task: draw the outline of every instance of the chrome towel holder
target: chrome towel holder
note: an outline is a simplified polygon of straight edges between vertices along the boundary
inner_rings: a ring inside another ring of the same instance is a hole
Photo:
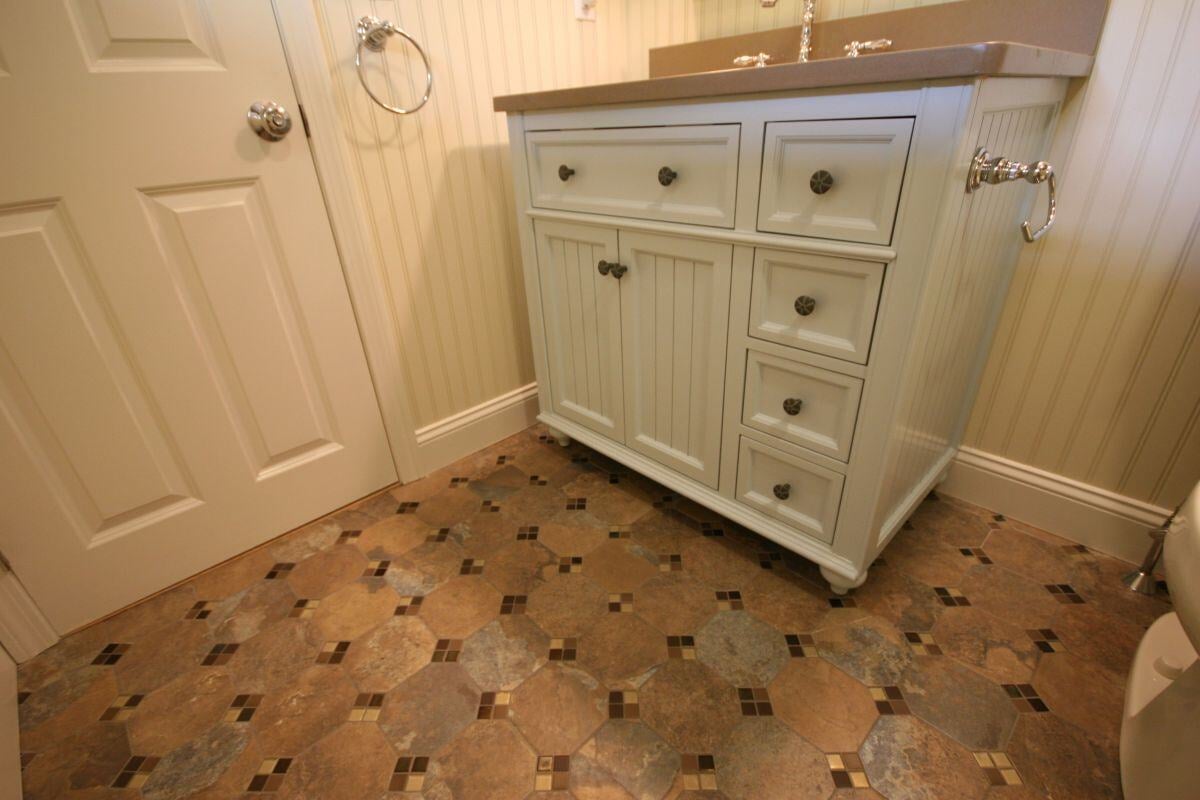
[[[968,169],[966,191],[969,195],[986,183],[994,185],[1012,181],[1023,180],[1034,185],[1046,183],[1048,187],[1048,219],[1037,231],[1033,231],[1029,220],[1024,221],[1021,228],[1024,239],[1027,243],[1034,243],[1044,236],[1055,224],[1057,208],[1056,185],[1054,167],[1046,161],[1027,163],[1012,160],[1005,157],[993,157],[985,147],[980,147],[976,152]]]
[[[359,38],[355,56],[355,66],[361,84],[368,95],[375,103],[392,113],[402,115],[414,113],[425,105],[431,95],[433,79],[432,70],[426,53],[419,43],[409,34],[401,28],[384,19],[371,16],[362,16],[356,24],[356,32]],[[426,84],[424,94],[418,103],[410,108],[406,108],[390,105],[375,94],[368,85],[362,69],[362,57],[364,47],[373,52],[382,52],[386,47],[387,39],[394,35],[400,36],[416,49],[424,64],[426,72]]]

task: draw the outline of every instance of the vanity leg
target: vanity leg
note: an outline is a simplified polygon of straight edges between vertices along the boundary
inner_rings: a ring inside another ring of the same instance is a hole
[[[568,435],[553,428],[549,428],[549,433],[561,447],[567,447],[571,444],[571,440]]]
[[[867,580],[867,573],[866,569],[856,581],[852,581],[838,574],[833,572],[822,566],[820,570],[821,575],[829,582],[831,590],[835,595],[844,595],[850,590],[860,586]]]

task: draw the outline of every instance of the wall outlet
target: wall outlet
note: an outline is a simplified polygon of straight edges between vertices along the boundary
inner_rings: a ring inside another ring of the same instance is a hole
[[[596,7],[598,0],[574,0],[575,16],[577,20],[588,21],[596,21]]]

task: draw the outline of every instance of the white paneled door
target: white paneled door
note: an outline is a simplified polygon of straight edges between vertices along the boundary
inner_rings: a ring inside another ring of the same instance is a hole
[[[0,370],[0,544],[31,594],[61,632],[85,623],[393,481],[396,477],[269,0],[68,0],[28,2],[0,2]],[[246,111],[254,101],[275,101],[290,111],[295,127],[280,141],[266,142],[247,126]]]

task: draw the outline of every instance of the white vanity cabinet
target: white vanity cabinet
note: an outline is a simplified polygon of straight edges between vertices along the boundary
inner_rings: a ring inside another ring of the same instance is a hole
[[[1019,225],[1031,209],[1036,189],[1025,183],[966,193],[967,170],[977,147],[1024,160],[1042,159],[1067,85],[1063,78],[996,78],[654,103],[508,112],[515,190],[542,420],[564,438],[573,437],[676,491],[818,563],[836,592],[861,584],[871,563],[928,491],[943,477],[958,445],[1022,240]]]

